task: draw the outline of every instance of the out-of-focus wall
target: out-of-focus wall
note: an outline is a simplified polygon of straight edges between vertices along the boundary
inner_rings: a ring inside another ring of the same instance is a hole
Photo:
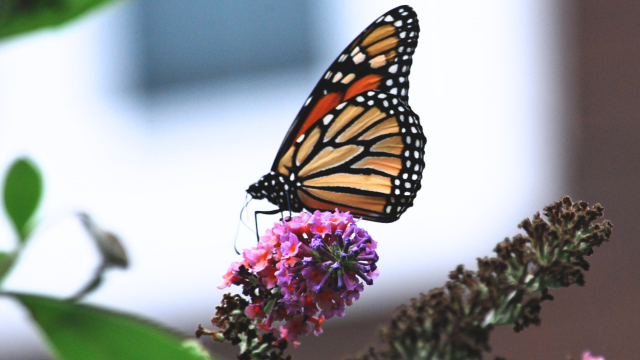
[[[555,300],[543,306],[541,326],[530,328],[517,335],[509,329],[501,329],[492,337],[495,353],[503,354],[512,359],[563,359],[569,352],[575,356],[587,349],[608,359],[638,359],[640,352],[640,268],[638,260],[640,256],[640,220],[640,108],[640,3],[632,1],[599,1],[589,0],[572,2],[573,10],[562,18],[575,24],[576,41],[572,47],[575,61],[569,70],[575,73],[575,109],[576,131],[568,134],[576,144],[575,151],[576,155],[569,184],[569,196],[592,203],[599,202],[605,207],[605,218],[611,220],[614,225],[612,240],[597,251],[590,260],[592,267],[586,277],[586,285],[554,292]]]

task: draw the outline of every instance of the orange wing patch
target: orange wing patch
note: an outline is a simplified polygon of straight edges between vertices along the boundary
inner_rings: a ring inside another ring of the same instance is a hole
[[[335,192],[316,189],[306,189],[304,190],[318,198],[326,200],[331,203],[342,204],[352,204],[361,208],[377,212],[382,212],[386,203],[386,198],[382,196],[367,196]]]
[[[371,147],[371,151],[376,151],[385,152],[393,154],[400,155],[404,147],[402,140],[400,136],[393,136],[380,141],[375,144]]]
[[[364,150],[361,146],[352,145],[348,145],[336,149],[329,147],[325,148],[319,153],[303,168],[299,171],[298,176],[303,177],[316,172],[338,166],[346,162]]]
[[[352,97],[365,91],[377,89],[383,76],[372,74],[370,74],[358,80],[350,86],[347,90],[345,94],[344,100],[348,100]]]
[[[326,142],[332,138],[339,130],[343,129],[345,125],[349,123],[353,118],[357,116],[364,111],[364,108],[358,106],[350,105],[346,108],[345,108],[332,124],[325,135],[324,140]]]
[[[347,187],[369,191],[387,194],[391,193],[391,179],[388,177],[376,175],[365,175],[355,174],[339,173],[306,180],[303,182],[303,186],[326,187],[338,186],[339,187]]]
[[[353,215],[357,214],[366,217],[373,217],[371,218],[379,217],[379,214],[362,210],[347,206],[329,203],[322,201],[317,200],[306,194],[305,192],[298,190],[297,192],[298,196],[304,204],[314,209],[323,210],[333,211],[337,208],[341,211],[350,211]]]
[[[378,124],[374,127],[361,136],[360,135],[359,140],[368,140],[376,137],[382,135],[393,133],[399,133],[400,129],[398,125],[397,120],[394,116]]]
[[[389,36],[396,32],[396,28],[391,24],[387,24],[377,28],[362,41],[361,46],[365,47],[380,40]]]
[[[295,148],[294,146],[291,146],[289,150],[287,152],[281,159],[278,165],[278,172],[288,177],[289,173],[288,167],[289,169],[292,165],[292,159]]]
[[[401,159],[392,157],[367,157],[352,165],[352,168],[369,168],[381,171],[389,174],[393,176],[398,176],[402,168],[402,163]]]
[[[370,46],[365,50],[369,56],[375,56],[379,54],[395,47],[400,39],[394,36],[395,37],[389,37]]]
[[[297,134],[295,138],[296,139],[301,135],[315,123],[322,116],[342,102],[342,93],[337,92],[335,93],[330,93],[326,95],[318,101],[305,120]]]
[[[321,131],[319,127],[316,127],[309,135],[304,141],[300,147],[296,156],[296,164],[298,165],[304,162],[306,158],[312,150],[314,146],[317,142],[320,136]]]
[[[376,107],[372,107],[358,119],[337,138],[336,141],[338,143],[346,141],[357,135],[373,123],[387,116],[386,114],[381,111]]]

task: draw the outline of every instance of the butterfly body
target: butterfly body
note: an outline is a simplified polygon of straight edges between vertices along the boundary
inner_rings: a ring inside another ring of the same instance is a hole
[[[426,142],[418,117],[408,105],[408,78],[419,30],[416,14],[409,6],[401,6],[381,16],[355,39],[332,64],[312,92],[294,121],[283,142],[270,172],[246,190],[255,199],[265,198],[283,210],[301,211],[304,207],[310,210],[333,210],[337,208],[373,221],[390,222],[397,220],[406,209],[412,205],[422,177],[424,149]]]

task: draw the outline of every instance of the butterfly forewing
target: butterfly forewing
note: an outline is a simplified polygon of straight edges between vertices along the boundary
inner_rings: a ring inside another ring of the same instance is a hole
[[[378,90],[394,95],[408,105],[409,74],[412,63],[412,57],[418,40],[419,28],[416,14],[410,6],[400,6],[382,15],[368,27],[341,53],[324,74],[305,102],[284,139],[272,167],[272,171],[277,171],[281,158],[285,156],[295,141],[329,112],[339,104],[369,90]]]
[[[412,204],[420,185],[424,163],[424,146],[426,142],[418,117],[398,96],[378,91],[367,91],[347,100],[328,112],[318,121],[297,138],[291,148],[279,162],[277,166],[294,179],[296,195],[307,209],[333,210],[337,207],[343,211],[349,211],[366,219],[382,222],[393,222]]]

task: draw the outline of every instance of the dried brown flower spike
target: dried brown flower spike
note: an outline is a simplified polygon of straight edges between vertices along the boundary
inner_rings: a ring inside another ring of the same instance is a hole
[[[537,213],[532,220],[526,219],[519,226],[526,234],[517,235],[511,240],[507,238],[496,246],[495,251],[498,257],[478,259],[478,271],[469,271],[460,266],[449,275],[450,279],[443,288],[437,288],[399,308],[389,327],[382,330],[381,336],[389,345],[389,349],[381,350],[372,348],[357,358],[362,360],[385,359],[482,359],[482,352],[490,351],[489,334],[495,325],[513,325],[516,332],[532,324],[540,324],[541,302],[553,299],[548,289],[584,284],[584,271],[589,270],[589,264],[585,258],[593,253],[593,248],[609,240],[612,229],[612,222],[595,223],[603,214],[602,206],[597,204],[590,208],[585,202],[573,203],[568,196],[559,201],[544,208],[545,220]]]

